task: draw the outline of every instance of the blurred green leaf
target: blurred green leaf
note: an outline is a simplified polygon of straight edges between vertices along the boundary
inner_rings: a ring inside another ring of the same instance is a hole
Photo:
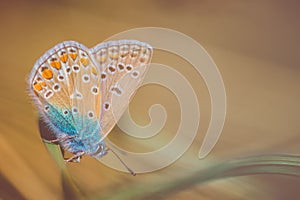
[[[64,199],[83,199],[83,196],[78,187],[77,187],[68,171],[60,148],[59,145],[49,143],[45,143],[46,146],[52,157],[56,162],[61,172],[61,178],[64,195]]]
[[[197,184],[201,184],[205,183],[209,181],[227,178],[231,177],[251,175],[256,174],[280,174],[294,176],[300,176],[300,156],[288,155],[263,155],[259,156],[255,156],[227,161],[221,163],[215,164],[203,170],[200,170],[190,175],[180,179],[158,184],[137,185],[135,184],[131,185],[120,191],[116,191],[112,194],[108,194],[100,196],[96,196],[90,199],[125,199],[158,199],[162,194],[165,195],[169,194],[172,192],[182,190]]]
[[[59,168],[61,172],[61,178],[63,190],[64,199],[83,199],[83,196],[78,187],[77,187],[68,171],[59,145],[51,143],[44,142],[45,145],[47,149],[50,153],[52,157],[55,161]],[[43,139],[44,139],[48,140],[57,139],[53,137],[56,135],[52,133],[45,122],[41,119],[39,119],[39,128],[40,134]]]

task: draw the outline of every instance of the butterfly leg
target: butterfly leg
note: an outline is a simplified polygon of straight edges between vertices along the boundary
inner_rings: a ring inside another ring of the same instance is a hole
[[[65,141],[65,140],[75,138],[75,136],[67,136],[65,137],[52,140],[41,139],[44,141],[42,142],[49,143],[55,143]]]
[[[67,159],[65,159],[65,162],[80,162],[81,157],[86,153],[83,152],[78,152],[71,157]]]

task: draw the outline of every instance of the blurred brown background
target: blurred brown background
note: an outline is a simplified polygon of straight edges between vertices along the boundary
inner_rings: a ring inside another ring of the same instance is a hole
[[[0,80],[1,95],[0,100],[0,158],[0,199],[62,199],[62,190],[59,170],[41,142],[36,123],[37,115],[27,96],[25,79],[36,60],[47,50],[59,42],[66,40],[75,40],[91,47],[112,35],[132,28],[149,26],[171,28],[186,34],[193,38],[205,48],[215,61],[223,77],[228,99],[228,108],[225,126],[219,142],[206,160],[197,160],[198,151],[209,122],[210,112],[209,96],[201,77],[197,77],[191,67],[185,67],[185,62],[163,52],[155,52],[153,61],[170,65],[186,76],[193,86],[198,95],[201,111],[201,125],[197,139],[181,159],[174,164],[160,171],[134,177],[108,168],[92,158],[85,157],[80,164],[72,164],[68,167],[75,181],[86,195],[115,191],[133,183],[146,184],[150,182],[162,185],[162,180],[188,175],[196,166],[203,165],[211,160],[226,160],[238,157],[267,153],[283,153],[300,154],[299,148],[300,78],[300,23],[300,4],[296,1],[210,1],[206,0],[166,1],[72,1],[66,0],[40,1],[36,0],[22,1],[11,0],[0,4],[1,41],[0,60],[1,67]],[[226,179],[192,187],[166,195],[162,194],[162,198],[173,199],[296,199],[300,193],[298,189],[300,182],[299,178],[276,175],[257,175],[245,177]],[[170,117],[161,135],[148,141],[136,141],[124,135],[115,127],[109,138],[130,151],[133,144],[139,144],[141,152],[143,145],[150,149],[171,139],[178,125],[180,115],[176,98],[168,91],[157,86],[143,87],[133,100],[131,105],[134,117],[139,123],[148,123],[147,109],[154,103],[160,103],[165,106]],[[157,97],[153,91],[159,91],[161,95]]]

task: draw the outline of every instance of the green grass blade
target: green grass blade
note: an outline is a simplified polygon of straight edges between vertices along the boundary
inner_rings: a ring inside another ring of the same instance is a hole
[[[155,199],[159,198],[161,194],[165,195],[185,189],[197,184],[202,184],[210,181],[222,179],[231,177],[251,175],[258,174],[280,174],[294,176],[300,176],[300,157],[292,155],[263,155],[259,156],[255,156],[239,159],[228,161],[221,163],[215,164],[203,170],[199,170],[192,174],[183,178],[163,183],[158,184],[138,185],[133,185],[129,186],[122,190],[116,191],[112,194],[108,194],[100,196],[96,196],[90,199],[110,199],[114,200],[121,199]]]

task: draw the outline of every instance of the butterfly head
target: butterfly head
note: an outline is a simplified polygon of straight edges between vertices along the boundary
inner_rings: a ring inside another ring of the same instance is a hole
[[[108,150],[108,149],[103,142],[99,144],[97,151],[90,155],[93,157],[98,159],[102,157],[107,154]]]

